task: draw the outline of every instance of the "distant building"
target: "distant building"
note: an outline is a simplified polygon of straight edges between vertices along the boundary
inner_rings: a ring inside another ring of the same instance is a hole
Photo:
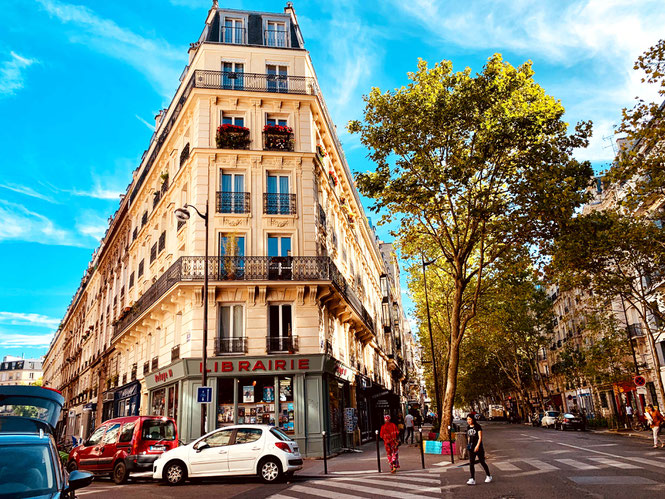
[[[26,359],[19,357],[9,356],[5,356],[0,367],[0,385],[26,385],[33,384],[43,376],[42,366],[42,359]]]

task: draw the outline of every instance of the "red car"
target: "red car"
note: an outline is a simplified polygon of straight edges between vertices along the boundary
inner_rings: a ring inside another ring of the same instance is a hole
[[[116,484],[123,484],[128,478],[131,471],[152,471],[153,463],[162,452],[178,447],[178,438],[176,424],[172,418],[157,416],[132,416],[118,418],[106,421],[96,429],[88,439],[81,445],[72,449],[70,453],[67,467],[69,471],[80,469],[90,471],[96,474],[110,473]]]

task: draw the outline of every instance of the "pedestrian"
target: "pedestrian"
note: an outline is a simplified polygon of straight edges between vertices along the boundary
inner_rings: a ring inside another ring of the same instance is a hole
[[[404,421],[401,412],[398,416],[397,421],[397,425],[399,433],[399,441],[400,443],[404,443],[405,426]]]
[[[414,418],[412,414],[408,413],[405,418],[405,422],[406,432],[404,440],[407,444],[410,436],[412,445],[414,442]]]
[[[380,433],[380,437],[383,439],[387,457],[389,463],[391,468],[391,473],[396,473],[399,466],[398,450],[399,444],[399,432],[398,427],[394,423],[390,422],[391,417],[387,414],[384,418],[384,424],[381,428]]]
[[[657,448],[660,441],[661,447],[665,447],[665,443],[662,442],[662,438],[660,435],[660,428],[665,421],[665,419],[658,409],[651,404],[648,404],[646,411],[647,419],[649,419],[653,434],[653,448]]]
[[[482,428],[475,419],[475,415],[469,414],[467,417],[467,425],[468,423],[467,434],[468,440],[467,449],[469,452],[469,462],[471,478],[467,481],[467,485],[475,485],[475,466],[476,457],[478,458],[478,462],[483,468],[486,474],[485,483],[489,483],[493,480],[485,460],[485,454],[482,435]]]

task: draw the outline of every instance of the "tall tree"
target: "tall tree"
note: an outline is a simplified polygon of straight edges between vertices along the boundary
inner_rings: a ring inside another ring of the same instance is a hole
[[[441,257],[441,266],[453,282],[449,314],[450,345],[446,372],[442,419],[444,429],[451,424],[459,363],[459,350],[468,325],[476,314],[486,271],[511,247],[543,243],[557,234],[559,223],[570,217],[583,200],[583,191],[593,170],[588,163],[579,163],[572,158],[572,149],[587,146],[592,124],[582,121],[570,135],[561,103],[547,94],[533,79],[534,74],[530,61],[515,68],[495,53],[479,74],[472,75],[470,69],[454,73],[451,61],[444,61],[431,68],[421,60],[415,73],[409,73],[410,83],[405,87],[384,93],[375,87],[365,99],[364,120],[349,122],[350,133],[358,133],[377,167],[375,172],[359,173],[356,178],[360,192],[374,200],[373,209],[384,213],[383,221],[397,221],[399,225],[395,235],[402,240],[429,241],[433,250],[429,257]],[[404,256],[414,258],[420,250],[415,249]]]

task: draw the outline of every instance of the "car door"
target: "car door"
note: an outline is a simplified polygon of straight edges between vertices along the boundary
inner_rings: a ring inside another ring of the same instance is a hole
[[[113,461],[116,453],[118,436],[121,427],[121,423],[112,423],[114,424],[109,424],[102,440],[100,450],[97,471],[112,471]]]
[[[96,429],[93,433],[82,445],[78,453],[79,460],[78,467],[81,469],[93,471],[97,470],[99,463],[100,450],[101,446],[100,445],[106,429],[106,425],[102,425]]]
[[[262,428],[238,428],[237,431],[234,445],[229,446],[228,451],[228,461],[229,473],[235,474],[256,473],[256,463],[263,453],[265,439]]]
[[[188,460],[192,476],[212,476],[225,474],[228,470],[228,450],[234,430],[231,428],[227,429],[222,429],[208,436],[201,440],[190,449]]]

